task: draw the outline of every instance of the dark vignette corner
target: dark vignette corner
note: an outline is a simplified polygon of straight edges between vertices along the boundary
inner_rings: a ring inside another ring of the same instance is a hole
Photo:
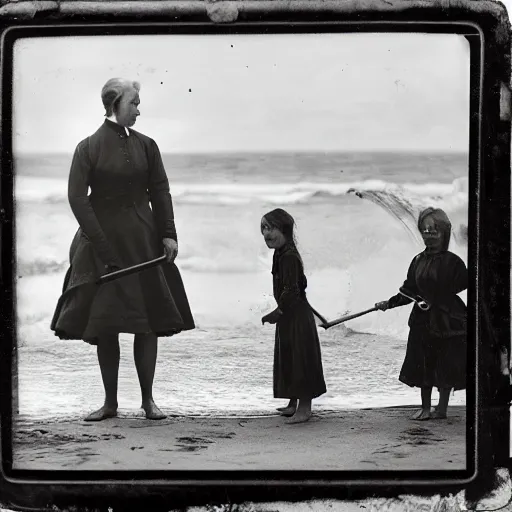
[[[479,411],[478,454],[479,478],[465,490],[467,498],[471,503],[500,484],[496,479],[494,468],[509,466],[510,379],[506,371],[510,366],[510,345],[511,341],[510,324],[510,169],[510,76],[511,70],[510,47],[510,23],[505,17],[486,20],[487,33],[484,39],[484,61],[482,85],[481,165],[480,199],[481,205],[479,233],[479,255],[480,267],[478,283],[480,296],[478,316],[480,325],[479,330],[481,338],[478,361],[479,397],[477,405]]]
[[[12,462],[11,432],[12,420],[12,409],[11,398],[15,394],[12,390],[17,389],[17,376],[13,368],[17,363],[14,320],[15,316],[14,305],[13,273],[14,269],[14,213],[13,184],[13,165],[11,149],[12,127],[11,123],[12,115],[12,107],[10,99],[10,95],[12,80],[12,72],[9,55],[9,44],[5,44],[4,38],[2,33],[0,52],[0,65],[2,82],[0,86],[2,93],[0,100],[0,132],[2,136],[0,144],[0,428],[0,453],[1,457],[0,488],[0,494],[2,498],[6,487],[5,476],[5,470],[9,468]],[[5,25],[2,19],[2,30]]]

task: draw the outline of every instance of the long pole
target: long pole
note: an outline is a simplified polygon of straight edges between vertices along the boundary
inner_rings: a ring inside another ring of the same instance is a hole
[[[96,283],[100,285],[141,271],[157,266],[161,264],[166,261],[166,255],[161,256],[161,257],[136,265],[130,267],[106,274],[99,278]]]
[[[327,330],[331,327],[338,325],[352,319],[354,319],[372,312],[377,310],[376,306],[372,308],[368,309],[360,312],[344,316],[335,320],[329,322],[325,322],[319,325],[322,327]]]

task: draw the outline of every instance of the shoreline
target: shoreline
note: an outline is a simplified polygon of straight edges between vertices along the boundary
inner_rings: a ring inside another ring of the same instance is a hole
[[[259,412],[243,414],[233,413],[234,414],[198,413],[178,413],[166,412],[168,418],[194,419],[233,420],[237,419],[241,420],[278,417],[280,415],[276,412]],[[422,407],[418,404],[402,404],[379,406],[331,408],[333,409],[326,408],[320,409],[313,404],[313,415],[323,417],[356,411],[375,411],[380,410],[384,411],[392,409],[409,410],[416,410]],[[45,417],[33,418],[28,414],[18,414],[13,416],[14,420],[13,423],[17,421],[20,425],[39,425],[51,423],[55,424],[73,422],[83,422],[83,417],[92,411],[85,411],[83,415],[72,413],[68,415],[56,417]],[[119,407],[117,419],[144,419],[141,409],[138,410]],[[465,404],[450,405],[449,409],[466,408]],[[284,406],[286,401],[283,402]]]
[[[13,469],[49,470],[247,470],[419,470],[464,469],[466,464],[466,431],[465,406],[451,406],[448,420],[410,421],[412,405],[390,407],[314,412],[310,422],[296,425],[286,425],[282,416],[274,415],[253,417],[171,416],[161,421],[147,420],[140,415],[122,413],[119,417],[96,423],[85,422],[81,419],[53,421],[13,418]]]

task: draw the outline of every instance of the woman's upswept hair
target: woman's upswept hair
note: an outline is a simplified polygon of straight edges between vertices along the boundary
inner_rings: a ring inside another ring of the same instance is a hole
[[[443,250],[447,250],[450,242],[451,234],[451,223],[446,213],[442,209],[438,208],[429,207],[420,212],[418,219],[418,230],[421,232],[424,222],[427,217],[431,217],[433,219],[436,226],[442,234],[443,240],[443,244],[442,246]]]
[[[138,92],[140,91],[140,83],[138,82],[120,78],[112,78],[106,82],[102,89],[101,94],[102,101],[106,112],[104,117],[108,117],[112,116],[119,101],[125,92],[134,89]]]

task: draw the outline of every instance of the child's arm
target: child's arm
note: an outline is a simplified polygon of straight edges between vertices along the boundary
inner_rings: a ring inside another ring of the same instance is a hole
[[[273,311],[262,318],[262,323],[268,322],[272,324],[276,323],[280,316],[286,313],[300,298],[300,294],[299,281],[302,275],[302,267],[300,262],[296,255],[292,254],[286,254],[281,258],[280,265],[280,273],[283,284],[283,290],[277,301],[277,308]]]
[[[467,289],[468,283],[468,271],[466,266],[462,259],[456,255],[452,254],[447,267],[445,270],[446,277],[443,281],[444,288],[449,290],[453,293],[457,294]]]
[[[283,290],[277,301],[279,310],[284,314],[300,300],[300,291],[299,282],[303,272],[301,262],[295,254],[285,254],[281,260],[280,267],[281,277],[283,284]]]
[[[394,308],[402,306],[409,304],[413,302],[410,298],[406,297],[400,293],[398,293],[386,301],[383,301],[375,304],[375,307],[383,311]],[[416,266],[417,256],[412,261],[410,265],[408,270],[406,279],[403,284],[401,288],[405,290],[411,294],[416,295],[417,293],[417,289],[414,275]]]

